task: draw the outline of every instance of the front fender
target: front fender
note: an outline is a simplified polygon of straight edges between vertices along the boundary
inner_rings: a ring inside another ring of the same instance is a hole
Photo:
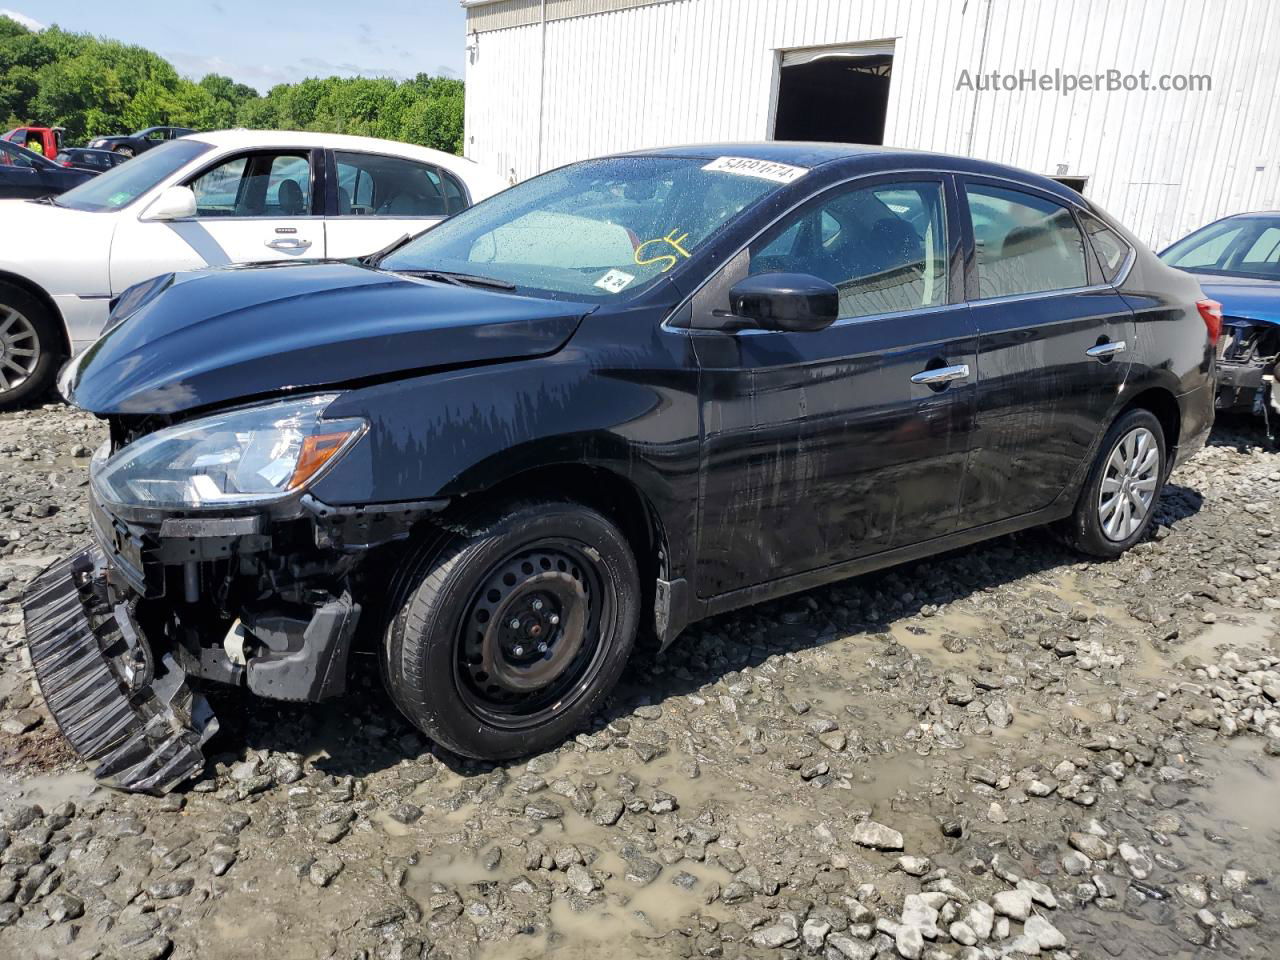
[[[350,391],[331,404],[326,417],[361,416],[371,427],[340,463],[317,483],[312,493],[325,503],[340,505],[401,502],[478,494],[522,473],[552,465],[579,464],[608,470],[630,481],[653,505],[664,528],[692,535],[696,522],[699,456],[696,366],[685,354],[688,336],[663,332],[655,350],[573,342],[554,356],[436,373]]]

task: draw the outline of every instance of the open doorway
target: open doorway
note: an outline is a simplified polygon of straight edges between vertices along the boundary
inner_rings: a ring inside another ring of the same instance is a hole
[[[892,45],[886,44],[860,45],[783,52],[775,110],[773,138],[777,140],[799,140],[875,144],[883,144],[893,60]]]

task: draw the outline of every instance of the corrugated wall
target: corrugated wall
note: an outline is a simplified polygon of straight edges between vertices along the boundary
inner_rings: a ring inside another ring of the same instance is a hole
[[[1250,209],[1280,208],[1280,55],[1280,4],[1265,0],[1024,0],[670,0],[639,7],[477,34],[467,69],[467,155],[502,173],[522,178],[564,162],[614,151],[686,142],[765,138],[769,132],[779,49],[894,39],[895,54],[885,138],[888,144],[979,156],[1046,173],[1089,177],[1086,193],[1157,247],[1218,216]],[[1012,73],[1033,68],[1042,71],[1210,74],[1212,92],[976,92],[956,89],[961,70]]]

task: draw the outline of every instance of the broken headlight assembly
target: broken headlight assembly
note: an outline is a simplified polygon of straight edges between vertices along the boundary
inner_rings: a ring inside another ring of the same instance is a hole
[[[95,492],[102,502],[121,506],[185,510],[250,506],[279,500],[303,490],[353,445],[368,425],[363,419],[322,420],[323,411],[336,396],[331,394],[283,401],[215,414],[168,427],[139,438],[112,455],[105,445],[95,454],[90,471]]]

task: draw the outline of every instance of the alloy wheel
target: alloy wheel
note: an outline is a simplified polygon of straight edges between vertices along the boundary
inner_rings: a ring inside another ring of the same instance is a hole
[[[1128,539],[1142,526],[1152,508],[1162,466],[1159,444],[1151,430],[1145,427],[1137,427],[1120,437],[1107,460],[1098,499],[1099,520],[1104,535],[1113,542],[1120,542]]]
[[[40,347],[38,335],[32,322],[14,308],[0,304],[0,394],[15,389],[30,378],[40,361]]]

